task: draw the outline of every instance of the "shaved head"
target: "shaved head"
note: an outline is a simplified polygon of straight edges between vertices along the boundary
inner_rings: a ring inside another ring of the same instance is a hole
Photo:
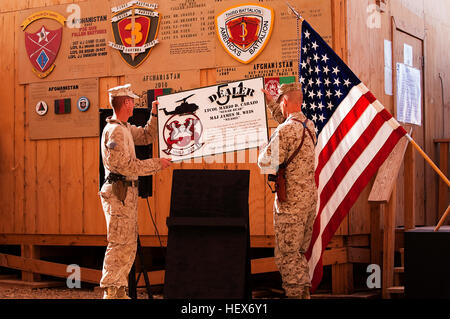
[[[112,97],[111,105],[115,111],[115,112],[119,112],[127,100],[132,99],[131,97],[127,96],[115,96],[117,97]]]

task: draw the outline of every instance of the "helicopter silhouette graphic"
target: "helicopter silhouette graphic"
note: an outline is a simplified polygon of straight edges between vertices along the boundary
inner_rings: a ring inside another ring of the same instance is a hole
[[[164,108],[160,108],[160,110],[163,110],[166,116],[173,115],[181,115],[191,113],[193,113],[199,109],[199,106],[194,103],[188,103],[187,100],[188,99],[194,95],[195,95],[195,93],[177,101],[176,102],[176,103],[181,102],[181,104],[177,106],[176,106],[174,110],[169,112]]]

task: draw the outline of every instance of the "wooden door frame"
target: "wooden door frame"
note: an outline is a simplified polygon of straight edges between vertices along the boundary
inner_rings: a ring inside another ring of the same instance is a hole
[[[397,118],[397,88],[396,84],[397,72],[394,53],[396,41],[396,31],[401,32],[421,42],[422,55],[421,62],[422,64],[420,70],[422,74],[421,79],[421,85],[422,89],[421,96],[421,100],[423,107],[422,117],[423,143],[424,150],[426,151],[427,132],[426,127],[426,120],[425,77],[425,32],[421,33],[415,32],[412,30],[408,30],[406,24],[400,25],[395,21],[395,16],[391,16],[391,20],[392,60],[393,106],[393,113],[394,118]],[[424,180],[422,181],[424,184],[424,218],[423,223],[426,224],[427,218],[426,206],[427,196],[427,188],[425,184],[426,175],[426,163],[424,163]],[[405,160],[414,163],[412,167],[408,167],[410,173],[414,173],[415,169],[416,162],[414,158],[416,155],[414,151],[407,152]],[[416,223],[415,220],[415,213],[413,209],[411,213],[413,219],[409,223],[408,228],[414,227]],[[408,197],[412,200],[414,200],[414,194],[405,194],[405,198]],[[412,182],[416,182],[415,175],[413,174],[408,181]],[[408,209],[406,204],[403,208]],[[411,187],[413,192],[415,187]],[[404,221],[406,227],[407,220]],[[407,212],[405,212],[405,216],[407,216]],[[411,206],[414,208],[415,204]]]

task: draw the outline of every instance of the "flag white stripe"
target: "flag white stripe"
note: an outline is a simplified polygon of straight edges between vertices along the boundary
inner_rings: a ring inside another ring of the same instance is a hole
[[[390,135],[392,134],[393,130],[389,123],[385,122],[361,155],[355,162],[339,185],[335,192],[327,203],[322,212],[320,218],[320,232],[313,246],[311,257],[309,261],[311,279],[315,268],[321,256],[322,250],[322,235],[330,220],[337,208],[348,193],[352,186],[386,142]]]

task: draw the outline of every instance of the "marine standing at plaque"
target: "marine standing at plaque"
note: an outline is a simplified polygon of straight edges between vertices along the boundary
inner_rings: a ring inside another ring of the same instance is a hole
[[[157,158],[142,160],[136,159],[135,145],[148,145],[157,139],[157,135],[155,115],[157,102],[153,102],[151,116],[145,127],[137,127],[128,123],[128,119],[132,116],[134,107],[134,99],[139,97],[132,92],[129,84],[122,86],[114,87],[109,90],[110,103],[114,111],[113,116],[106,119],[107,123],[103,131],[101,139],[101,149],[103,164],[105,168],[105,182],[99,193],[106,220],[108,245],[106,249],[100,286],[105,289],[103,299],[129,299],[126,293],[127,278],[134,261],[137,247],[138,223],[137,225],[138,176],[154,174],[170,165],[170,160]]]
[[[288,298],[310,298],[309,290],[311,286],[308,263],[304,254],[308,248],[310,243],[317,199],[317,191],[314,179],[314,123],[308,120],[301,111],[301,106],[303,98],[300,83],[294,83],[281,85],[281,94],[276,103],[265,90],[267,104],[274,119],[281,123],[277,128],[267,145],[261,150],[258,160],[259,167],[265,169],[278,170],[281,163],[285,165],[286,197],[284,202],[278,193],[274,202],[275,260],[282,277],[283,287]]]

